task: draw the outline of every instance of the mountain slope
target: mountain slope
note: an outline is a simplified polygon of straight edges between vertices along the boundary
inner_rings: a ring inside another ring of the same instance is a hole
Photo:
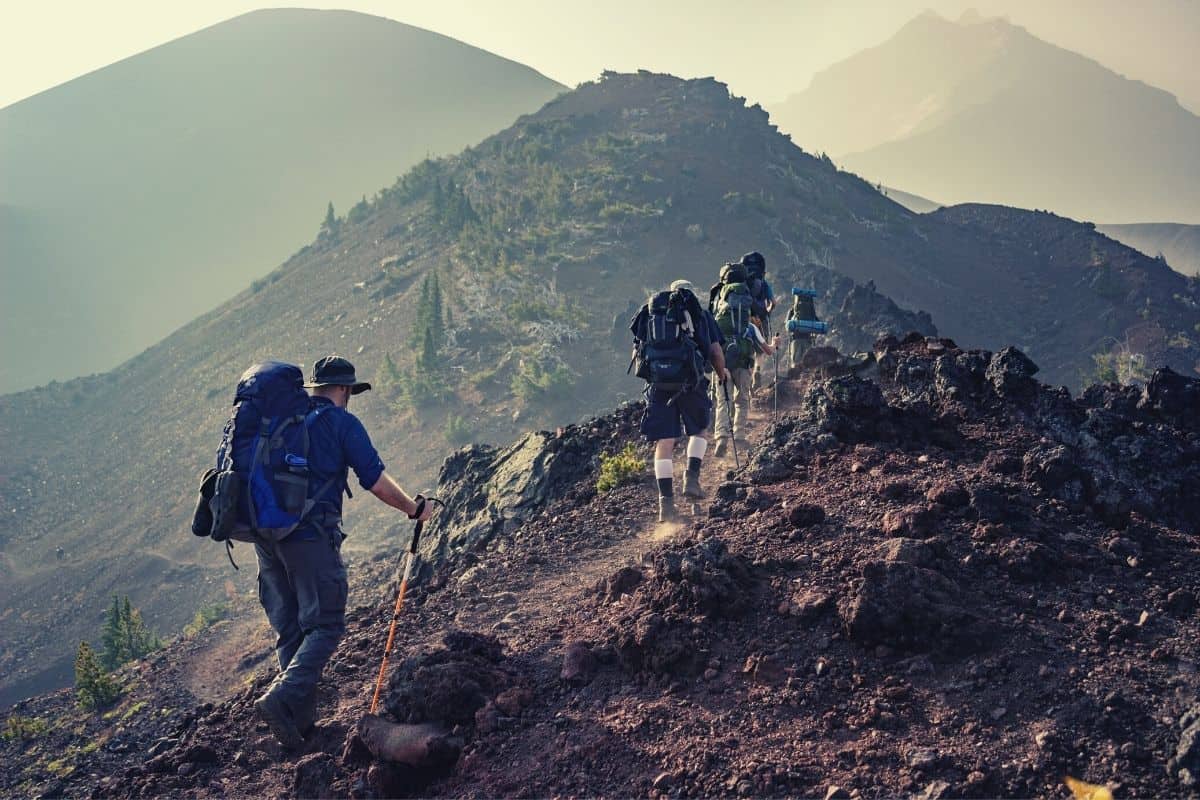
[[[1200,354],[1190,338],[1199,319],[1197,288],[1165,266],[1067,219],[1009,209],[969,207],[916,216],[857,178],[802,152],[717,81],[606,74],[453,158],[421,163],[365,207],[347,214],[262,281],[110,373],[0,398],[0,439],[7,446],[0,477],[0,547],[8,572],[0,585],[1,697],[14,698],[12,686],[56,685],[77,639],[92,635],[110,589],[128,591],[160,630],[176,630],[210,594],[221,592],[228,569],[221,549],[185,535],[196,475],[209,459],[238,373],[257,359],[274,356],[306,364],[333,350],[349,356],[378,389],[353,401],[386,461],[405,483],[423,489],[454,442],[507,440],[534,421],[549,429],[638,396],[643,385],[624,374],[629,358],[628,317],[647,292],[681,276],[707,286],[723,262],[755,247],[765,253],[777,288],[806,285],[819,290],[818,311],[835,329],[827,341],[844,350],[867,349],[881,332],[940,331],[964,344],[1028,343],[1052,381],[1075,383],[1094,368],[1091,354],[1153,314],[1170,346],[1156,349],[1147,360],[1191,371]],[[436,275],[454,319],[431,374],[416,371],[423,281]],[[392,540],[398,521],[368,498],[348,503],[349,547],[362,553]],[[62,563],[53,558],[58,543],[69,552]],[[177,583],[197,588],[181,596]]]
[[[774,109],[778,122],[802,144],[839,154],[839,163],[869,179],[951,203],[975,201],[1047,209],[1075,218],[1133,222],[1150,218],[1200,223],[1200,118],[1183,109],[1170,94],[1117,75],[1089,59],[1047,44],[1005,21],[966,17],[955,24],[928,12],[903,27],[892,39],[817,74],[809,88]]]
[[[1188,225],[1165,223],[1142,223],[1121,225],[1098,225],[1097,230],[1146,254],[1156,256],[1161,253],[1171,267],[1184,274],[1191,275],[1200,275],[1200,225]]]
[[[0,256],[0,392],[108,369],[260,278],[316,230],[330,200],[341,210],[431,153],[452,153],[537,108],[564,87],[523,66],[436,34],[385,19],[350,12],[285,9],[252,12],[147,51],[0,110],[0,203],[16,206],[38,231],[4,238]]]

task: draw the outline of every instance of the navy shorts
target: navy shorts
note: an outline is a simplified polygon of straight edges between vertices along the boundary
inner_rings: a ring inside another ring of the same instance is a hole
[[[707,391],[708,385],[706,381],[695,389],[678,394],[668,406],[668,402],[675,393],[652,389],[648,392],[646,409],[640,428],[643,435],[651,441],[681,437],[685,431],[689,435],[698,435],[710,427],[712,403]]]

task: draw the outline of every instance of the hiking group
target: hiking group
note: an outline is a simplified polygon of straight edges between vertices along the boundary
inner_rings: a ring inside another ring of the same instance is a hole
[[[344,633],[348,582],[342,555],[342,498],[352,496],[348,479],[352,468],[361,487],[418,523],[428,518],[433,508],[422,496],[409,496],[387,472],[363,424],[347,409],[352,397],[372,388],[357,379],[354,366],[344,358],[331,355],[316,362],[308,383],[297,366],[273,361],[252,366],[237,383],[233,413],[226,424],[214,467],[204,474],[192,532],[227,543],[232,539],[253,543],[258,563],[258,591],[261,604],[277,637],[275,646],[280,672],[255,703],[256,712],[283,745],[298,748],[315,721],[316,689],[321,673]]]
[[[776,305],[775,295],[766,277],[766,260],[757,250],[721,267],[718,282],[710,287],[707,308],[702,307],[691,281],[675,280],[668,289],[654,294],[637,312],[629,327],[635,342],[629,370],[647,382],[646,407],[640,431],[654,446],[653,469],[659,493],[659,523],[677,520],[673,482],[675,440],[687,435],[683,495],[694,502],[707,497],[700,483],[701,466],[707,450],[710,424],[715,428],[715,455],[722,458],[731,449],[736,462],[739,443],[745,450],[751,392],[763,384],[761,355],[775,357],[781,336],[770,331],[770,316]],[[793,289],[793,304],[788,316],[790,370],[798,368],[814,334],[826,329],[816,318],[813,290]]]
[[[253,543],[257,561],[259,600],[275,633],[279,672],[254,705],[257,713],[284,747],[298,748],[315,723],[316,689],[323,670],[346,630],[347,572],[341,556],[343,496],[350,497],[349,472],[353,470],[360,486],[418,523],[416,536],[438,500],[408,495],[388,473],[363,424],[347,409],[352,397],[370,389],[346,358],[330,356],[317,360],[307,383],[299,366],[273,360],[254,365],[241,376],[213,467],[203,474],[192,532],[225,543],[232,564],[232,540]],[[659,521],[674,520],[673,453],[676,440],[687,435],[687,465],[682,492],[695,502],[705,497],[700,475],[718,385],[725,404],[716,403],[716,455],[736,450],[748,421],[750,391],[762,381],[759,354],[775,356],[780,336],[770,332],[770,315],[776,303],[762,254],[753,252],[724,267],[703,308],[690,281],[677,280],[638,309],[631,326],[637,375],[647,380],[647,405],[640,431],[655,444],[654,470],[659,494]],[[790,366],[797,366],[817,323],[812,298],[817,293],[793,289],[793,308],[788,320]],[[410,555],[393,616],[393,632],[412,562]],[[377,701],[392,640],[390,635],[372,709]]]

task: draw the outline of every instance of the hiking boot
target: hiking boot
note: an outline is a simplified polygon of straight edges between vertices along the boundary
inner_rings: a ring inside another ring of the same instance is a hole
[[[722,457],[726,456],[728,449],[728,443],[726,439],[721,439],[716,442],[716,445],[714,451],[714,455],[718,457]]]
[[[317,715],[316,711],[317,699],[315,691],[298,704],[293,713],[296,730],[303,736],[307,736],[314,728]]]
[[[285,747],[291,749],[299,749],[303,744],[303,738],[298,730],[291,710],[285,702],[269,691],[254,701],[254,706],[260,719],[266,723],[278,741]]]
[[[684,476],[683,490],[683,494],[688,497],[696,499],[706,499],[707,495],[700,485],[698,474],[694,474],[690,472],[686,472]]]
[[[674,502],[673,497],[660,496],[659,501],[659,511],[658,522],[661,523],[673,522],[677,521],[678,517]]]

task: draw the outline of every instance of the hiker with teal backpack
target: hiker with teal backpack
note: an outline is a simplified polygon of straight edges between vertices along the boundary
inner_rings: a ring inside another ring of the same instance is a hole
[[[646,396],[647,404],[641,427],[642,434],[655,444],[654,470],[659,496],[659,523],[677,520],[673,487],[673,458],[675,441],[686,433],[689,437],[683,491],[686,497],[697,500],[707,497],[700,484],[700,471],[707,448],[706,434],[711,421],[712,404],[708,392],[710,367],[719,382],[727,379],[721,334],[711,315],[702,308],[690,282],[678,279],[666,290],[653,295],[629,324],[635,340],[632,364],[637,364],[637,376],[647,381]]]
[[[745,445],[744,432],[748,418],[753,369],[759,352],[773,352],[763,349],[766,340],[762,330],[752,326],[752,319],[764,320],[767,314],[765,306],[753,297],[745,267],[739,263],[728,263],[722,269],[719,282],[710,291],[710,309],[725,341],[725,363],[729,373],[728,387],[732,402],[726,406],[718,402],[716,409],[716,456],[721,457],[726,454],[731,441]]]
[[[799,288],[792,288],[793,303],[787,317],[787,326],[790,340],[788,354],[789,373],[799,369],[804,356],[812,346],[812,337],[822,332],[825,327],[817,315],[814,301],[818,294],[816,290]]]
[[[205,474],[192,532],[229,544],[230,539],[253,543],[259,567],[258,588],[260,601],[277,636],[276,650],[280,671],[265,693],[254,702],[257,713],[284,746],[298,748],[315,721],[316,688],[324,667],[344,633],[348,581],[339,549],[345,536],[341,527],[343,495],[352,496],[347,479],[352,468],[361,486],[411,519],[426,520],[434,507],[406,494],[387,472],[362,423],[346,409],[352,396],[371,389],[370,383],[357,381],[352,363],[332,355],[317,361],[308,384],[298,366],[272,361],[250,367],[238,382],[234,407],[217,454],[217,467]]]

